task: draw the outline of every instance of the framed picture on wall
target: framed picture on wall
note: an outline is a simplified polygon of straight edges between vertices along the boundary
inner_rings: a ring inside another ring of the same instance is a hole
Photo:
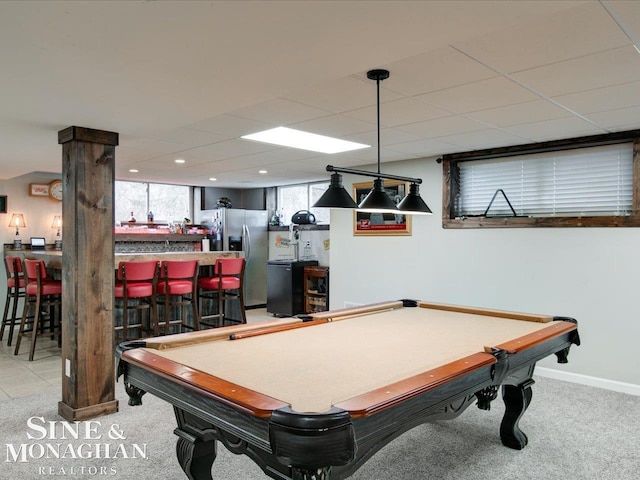
[[[373,213],[354,211],[354,235],[411,235],[411,216],[400,214],[391,214]],[[384,181],[385,190],[393,201],[397,205],[406,194],[409,188],[409,183],[400,181],[388,180]],[[366,196],[373,186],[373,181],[369,182],[355,183],[353,186],[353,192],[356,203],[360,203]]]
[[[0,213],[7,213],[7,197],[6,195],[2,195],[1,197],[0,195]]]

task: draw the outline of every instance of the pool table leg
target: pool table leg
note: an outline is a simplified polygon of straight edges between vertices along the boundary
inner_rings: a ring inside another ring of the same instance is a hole
[[[518,424],[520,419],[530,404],[532,396],[532,391],[531,387],[534,382],[531,378],[517,385],[503,385],[503,400],[505,404],[505,413],[500,428],[500,434],[503,445],[514,449],[521,450],[527,445],[528,439],[525,433],[520,429]]]
[[[293,467],[292,470],[292,480],[328,480],[330,477],[330,467],[319,468],[313,470],[309,470],[297,468]]]
[[[174,433],[179,437],[176,446],[176,451],[178,460],[184,472],[190,480],[212,480],[211,469],[217,455],[216,439],[204,440],[176,427]]]

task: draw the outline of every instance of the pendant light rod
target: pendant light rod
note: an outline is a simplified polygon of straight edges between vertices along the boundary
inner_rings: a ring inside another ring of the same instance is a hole
[[[377,115],[377,169],[378,175],[381,171],[381,157],[380,134],[381,127],[380,122],[380,82],[385,79],[389,78],[390,74],[388,70],[380,69],[375,69],[367,72],[367,78],[371,80],[376,80],[376,89],[377,95],[376,99]]]
[[[422,184],[422,178],[417,178],[407,177],[395,175],[378,173],[366,171],[347,168],[337,167],[330,165],[326,165],[326,171],[331,172],[359,175],[376,178],[382,178],[391,180],[395,180],[413,183],[418,184]]]

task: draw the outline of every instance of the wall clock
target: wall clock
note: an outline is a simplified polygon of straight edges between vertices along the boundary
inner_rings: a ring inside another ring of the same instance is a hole
[[[62,201],[63,195],[63,185],[61,180],[53,180],[49,185],[49,190],[48,194],[50,199],[57,201]]]

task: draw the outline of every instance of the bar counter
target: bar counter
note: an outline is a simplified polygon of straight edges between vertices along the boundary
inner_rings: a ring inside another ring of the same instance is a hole
[[[200,266],[213,265],[218,257],[238,257],[240,252],[234,251],[211,251],[209,252],[151,252],[129,253],[114,253],[114,270],[117,269],[119,262],[123,261],[168,260],[189,260],[198,259]],[[54,269],[62,269],[62,251],[56,250],[45,250],[43,251],[16,251],[16,253],[25,258],[44,260],[48,267]]]

